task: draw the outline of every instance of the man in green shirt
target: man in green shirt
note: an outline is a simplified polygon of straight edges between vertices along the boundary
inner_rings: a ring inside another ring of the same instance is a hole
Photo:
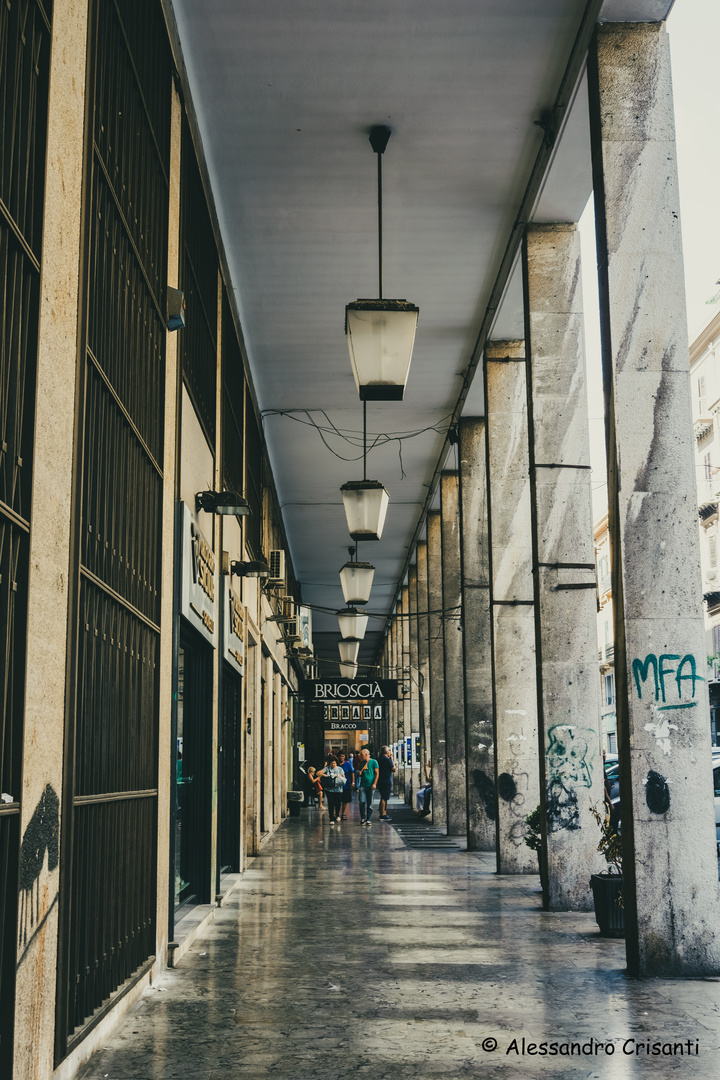
[[[361,752],[361,766],[356,776],[356,785],[358,789],[358,798],[361,820],[360,824],[371,827],[372,801],[378,781],[379,769],[378,762],[371,757],[368,749],[364,748]]]

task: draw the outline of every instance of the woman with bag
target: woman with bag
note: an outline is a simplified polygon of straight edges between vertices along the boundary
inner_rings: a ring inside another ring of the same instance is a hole
[[[330,755],[327,759],[325,767],[317,772],[316,776],[321,782],[323,790],[327,798],[328,808],[330,819],[330,826],[334,827],[336,822],[340,823],[340,813],[342,794],[346,781],[346,773],[338,766],[336,756]]]

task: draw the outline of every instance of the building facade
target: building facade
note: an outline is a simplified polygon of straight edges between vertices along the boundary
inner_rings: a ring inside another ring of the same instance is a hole
[[[714,746],[720,746],[720,570],[718,564],[718,500],[720,496],[720,360],[720,314],[717,314],[690,346],[690,373],[693,408],[693,427],[704,610],[704,624],[711,712],[711,737]]]
[[[300,666],[275,615],[300,599],[288,554],[273,579],[245,576],[249,564],[287,551],[269,462],[192,116],[185,106],[161,3],[136,0],[59,3],[28,0],[3,6],[0,274],[2,278],[2,449],[0,453],[0,557],[2,718],[0,832],[0,1075],[30,1078],[72,1074],[92,1050],[109,1020],[131,1004],[160,969],[177,961],[212,910],[284,817],[292,766],[292,723]],[[238,492],[241,515],[213,513],[197,493]]]

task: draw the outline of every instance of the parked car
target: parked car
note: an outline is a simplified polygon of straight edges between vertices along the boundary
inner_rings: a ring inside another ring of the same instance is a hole
[[[605,785],[606,795],[611,807],[611,820],[616,826],[619,833],[620,809],[620,797],[618,763],[617,755],[608,754],[605,758],[604,765]],[[716,837],[717,849],[720,857],[720,747],[714,747],[712,752]]]

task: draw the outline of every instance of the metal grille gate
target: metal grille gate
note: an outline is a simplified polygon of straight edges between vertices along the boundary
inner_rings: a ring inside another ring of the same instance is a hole
[[[153,956],[155,940],[156,892],[158,661],[159,644],[165,339],[164,312],[167,254],[170,117],[172,67],[160,4],[154,0],[92,0],[88,56],[88,147],[85,178],[84,295],[76,472],[77,508],[74,524],[74,589],[66,744],[66,774],[63,818],[60,945],[57,994],[56,1061],[61,1060],[103,1013],[102,1004]]]
[[[17,929],[18,889],[28,890],[27,870],[18,877],[21,773],[25,669],[25,646],[35,389],[46,130],[52,0],[15,0],[0,7],[0,643],[0,894],[0,1076],[12,1075],[15,970],[18,952]]]

